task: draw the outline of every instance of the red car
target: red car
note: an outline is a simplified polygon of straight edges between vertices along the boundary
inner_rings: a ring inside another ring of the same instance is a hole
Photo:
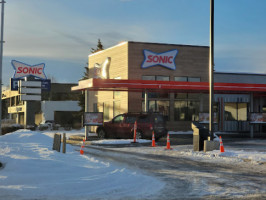
[[[137,139],[145,138],[150,139],[152,139],[152,131],[154,130],[156,139],[160,139],[159,138],[167,135],[167,129],[165,128],[166,124],[166,123],[162,114],[157,113],[124,113],[126,114],[121,114],[115,117],[110,121],[109,122],[105,122],[103,126],[99,126],[97,129],[97,133],[99,138],[129,138],[129,139],[133,138],[134,130],[134,124],[136,120],[137,122],[137,131],[136,133]]]

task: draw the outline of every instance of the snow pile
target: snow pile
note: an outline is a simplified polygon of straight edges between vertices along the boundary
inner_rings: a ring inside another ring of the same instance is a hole
[[[131,171],[120,165],[120,166],[109,162],[105,162],[88,155],[80,155],[78,151],[72,145],[67,145],[67,153],[63,154],[52,150],[52,138],[40,132],[36,132],[25,130],[19,130],[19,131],[9,134],[0,137],[0,161],[4,164],[4,168],[0,169],[0,199],[93,199],[97,198],[104,199],[127,199],[134,197],[144,198],[154,194],[162,189],[164,184],[156,179],[142,174],[138,171]]]

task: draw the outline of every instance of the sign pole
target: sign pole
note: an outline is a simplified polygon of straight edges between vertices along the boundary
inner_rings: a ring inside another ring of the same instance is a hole
[[[214,117],[213,106],[214,99],[214,95],[213,93],[214,91],[213,86],[214,78],[213,80],[214,62],[214,0],[210,0],[210,39],[209,58],[209,127],[210,139],[213,140],[214,136],[214,132],[213,134],[214,129],[213,125],[214,125],[213,121]]]
[[[2,135],[2,122],[1,124],[2,118],[2,72],[3,56],[3,45],[4,41],[3,40],[4,24],[4,5],[5,1],[3,0],[0,2],[1,4],[1,8],[2,6],[1,13],[1,39],[0,44],[1,42],[0,47],[0,135]]]

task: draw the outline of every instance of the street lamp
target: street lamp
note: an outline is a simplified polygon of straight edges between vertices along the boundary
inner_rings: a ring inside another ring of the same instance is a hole
[[[213,140],[214,136],[214,132],[213,134],[214,129],[213,125],[214,114],[213,110],[214,94],[213,95],[214,89],[213,90],[214,81],[213,77],[214,65],[214,26],[214,0],[210,0],[210,39],[209,58],[209,129],[210,139]]]
[[[3,42],[4,44],[3,38],[4,22],[4,5],[5,1],[3,0],[0,2],[2,7],[1,12],[1,31],[0,48],[0,135],[2,135],[2,128],[1,124],[2,118],[2,71],[3,55]]]

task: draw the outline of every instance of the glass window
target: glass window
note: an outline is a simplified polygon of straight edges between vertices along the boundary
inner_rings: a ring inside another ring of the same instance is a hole
[[[169,101],[156,101],[157,103],[157,110],[156,108],[157,112],[162,113],[165,118],[165,120],[169,120]]]
[[[143,123],[145,123],[149,122],[149,118],[148,115],[142,115],[138,117],[138,122]]]
[[[266,105],[263,105],[262,110],[263,113],[266,113]]]
[[[188,78],[189,77],[174,77],[174,81],[178,81],[187,82]]]
[[[148,106],[149,110],[147,111],[152,112],[156,112],[156,105],[155,101],[148,101]]]
[[[142,80],[155,80],[155,76],[142,76]]]
[[[116,116],[120,114],[121,114],[121,102],[119,101],[115,101],[113,104],[114,113],[113,111],[114,116]]]
[[[175,101],[174,108],[174,120],[177,121],[184,121],[186,120],[187,108],[187,101]]]
[[[176,93],[175,96],[175,98],[180,99],[187,99],[188,94],[186,93]]]
[[[154,117],[154,122],[156,123],[160,123],[164,122],[164,120],[162,116],[160,115],[158,115]]]
[[[134,124],[136,120],[136,116],[127,116],[125,120],[126,123],[129,123]]]
[[[201,81],[200,77],[188,77],[188,82],[200,82]]]
[[[225,103],[225,121],[232,121],[237,120],[237,103]]]
[[[199,112],[200,102],[198,101],[188,101],[188,119],[186,120],[196,121],[198,120]]]
[[[113,98],[115,99],[119,98],[121,93],[119,92],[121,91],[114,91],[113,94]]]
[[[188,95],[188,99],[199,99],[200,95],[199,93],[189,93]]]
[[[93,106],[93,112],[99,112],[98,108],[98,104],[96,103],[94,103]]]
[[[113,120],[114,123],[119,123],[123,122],[124,116],[123,115],[120,115],[116,116]]]
[[[168,120],[169,118],[169,101],[156,101],[150,100],[152,101],[148,101],[148,105],[149,109],[148,112],[160,112],[165,118],[165,120]],[[142,110],[144,113],[145,109],[144,109],[145,107],[145,103],[146,102],[142,101]]]
[[[169,76],[156,76],[156,80],[159,81],[169,81],[170,80]]]
[[[109,116],[109,112],[110,106],[108,103],[104,103],[104,121],[109,120],[110,120]]]
[[[199,111],[200,103],[199,101],[192,101],[190,100],[186,101],[182,100],[184,101],[175,101],[174,108],[174,120],[177,121],[187,121],[198,120]]]
[[[247,103],[238,103],[238,121],[247,121]]]

